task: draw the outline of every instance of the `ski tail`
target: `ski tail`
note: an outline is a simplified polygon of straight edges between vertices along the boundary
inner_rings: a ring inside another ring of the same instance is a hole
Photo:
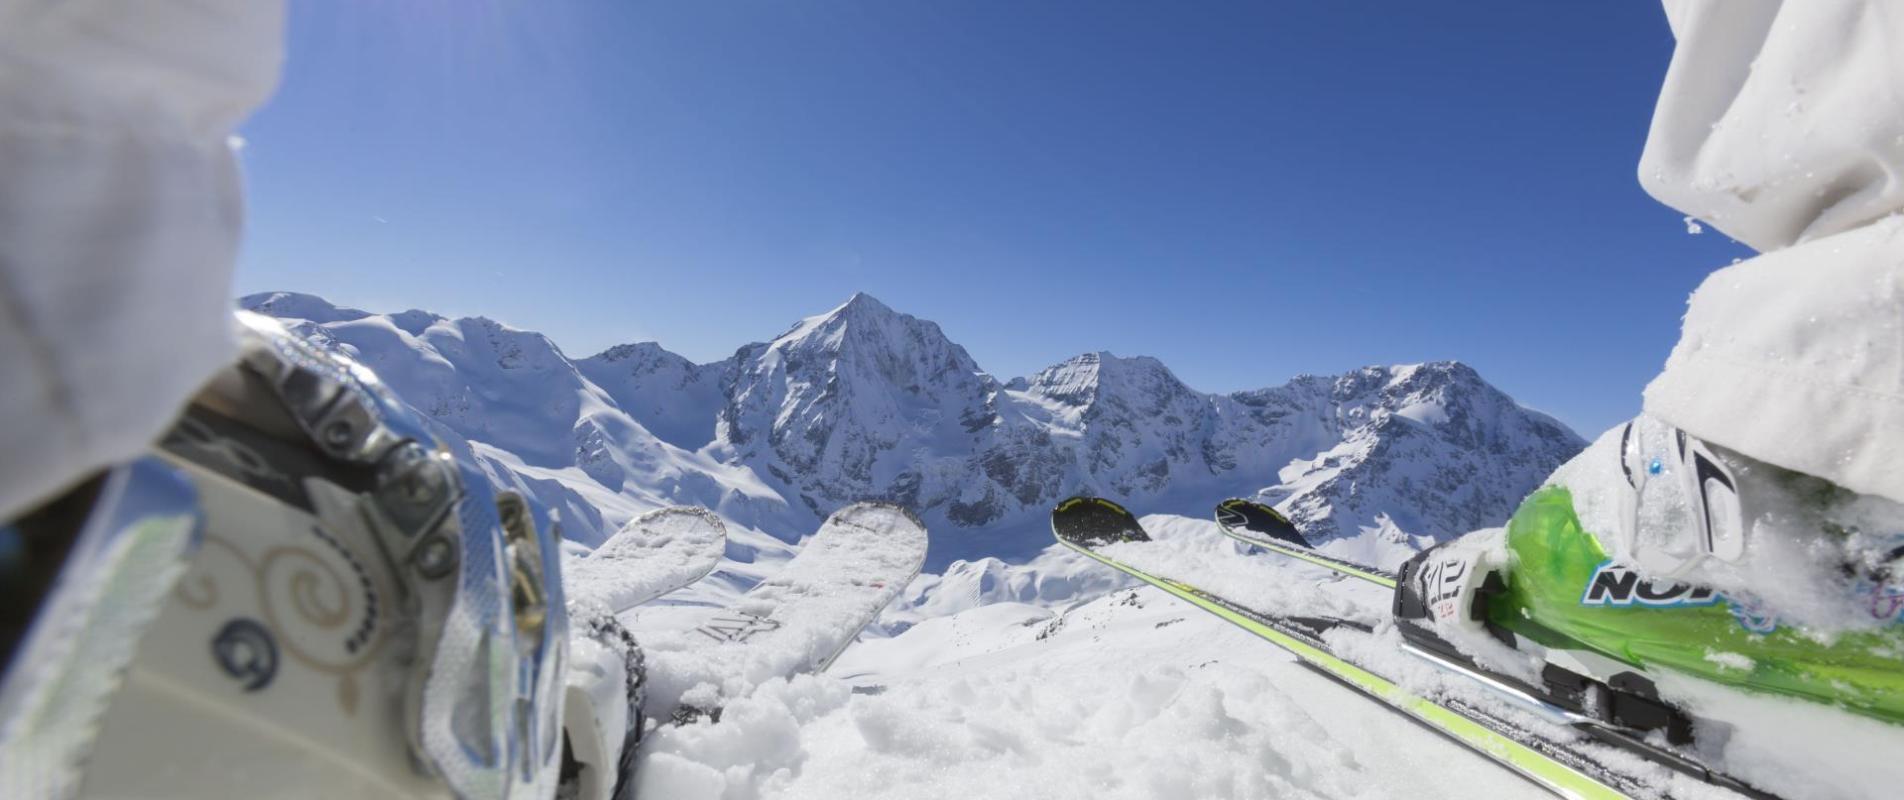
[[[1128,541],[1150,541],[1149,537],[1133,515],[1123,507],[1106,499],[1089,496],[1076,496],[1060,502],[1051,513],[1054,533],[1060,541],[1068,545],[1087,548],[1110,543]]]
[[[1324,554],[1314,549],[1289,520],[1270,506],[1239,498],[1233,498],[1216,505],[1215,518],[1223,532],[1233,538],[1275,553],[1311,563],[1354,578],[1392,589],[1397,585],[1397,575],[1392,571]]]
[[[1218,504],[1215,511],[1217,521],[1225,527],[1275,539],[1308,549],[1314,547],[1287,518],[1271,506],[1240,498],[1231,498]]]

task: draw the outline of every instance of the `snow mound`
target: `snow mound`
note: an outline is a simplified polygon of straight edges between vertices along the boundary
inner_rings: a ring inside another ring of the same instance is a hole
[[[896,634],[920,622],[998,603],[1045,608],[1060,607],[1093,599],[1114,590],[1135,585],[1134,578],[1106,569],[1102,565],[1068,548],[1054,544],[1025,564],[1011,564],[996,558],[954,562],[941,574],[921,574],[882,615],[877,627],[879,633]]]

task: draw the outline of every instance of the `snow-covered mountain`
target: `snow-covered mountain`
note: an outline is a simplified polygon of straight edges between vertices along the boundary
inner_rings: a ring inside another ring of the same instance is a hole
[[[709,506],[737,524],[795,541],[830,511],[856,499],[889,499],[916,509],[934,529],[929,572],[988,555],[1023,562],[1049,545],[1044,516],[1054,501],[1081,491],[1119,498],[1136,509],[1201,514],[1225,495],[1260,495],[1287,511],[1311,536],[1381,561],[1411,549],[1414,537],[1444,538],[1503,520],[1515,503],[1585,442],[1556,420],[1522,407],[1459,362],[1365,368],[1339,376],[1302,376],[1274,388],[1220,395],[1193,391],[1156,359],[1091,352],[1004,384],[988,374],[934,323],[897,312],[864,293],[719,362],[698,365],[651,342],[620,346],[574,361],[545,337],[480,318],[451,320],[418,310],[384,315],[342,308],[308,295],[274,293],[246,297],[241,305],[279,318],[353,353],[441,426],[465,439],[494,475],[565,511],[571,537],[588,544],[640,510],[674,502]]]

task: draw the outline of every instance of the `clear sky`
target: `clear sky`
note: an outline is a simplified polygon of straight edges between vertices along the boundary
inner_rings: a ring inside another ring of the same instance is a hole
[[[1194,388],[1219,392],[1278,384],[1298,373],[1336,373],[1367,364],[1462,359],[1527,405],[1551,412],[1588,436],[1637,411],[1640,391],[1672,347],[1685,297],[1706,273],[1750,252],[1710,230],[1701,236],[1639,189],[1634,170],[1673,41],[1655,2],[1086,0],[324,0],[293,3],[289,61],[279,95],[243,129],[251,218],[238,291],[299,290],[379,312],[418,307],[454,316],[479,314],[547,334],[576,358],[622,342],[652,339],[697,361],[714,361],[864,290],[900,310],[937,322],[1002,381],[1090,349],[1159,356]]]

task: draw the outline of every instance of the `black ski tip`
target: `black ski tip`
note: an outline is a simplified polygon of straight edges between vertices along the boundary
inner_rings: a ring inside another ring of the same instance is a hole
[[[1306,548],[1314,547],[1287,518],[1271,506],[1240,498],[1232,498],[1219,503],[1215,510],[1215,520],[1228,529],[1245,531],[1269,538],[1283,541]]]
[[[1087,496],[1078,496],[1061,501],[1052,510],[1052,530],[1060,541],[1087,548],[1110,543],[1128,541],[1149,541],[1149,537],[1131,513],[1120,505],[1106,499]]]

